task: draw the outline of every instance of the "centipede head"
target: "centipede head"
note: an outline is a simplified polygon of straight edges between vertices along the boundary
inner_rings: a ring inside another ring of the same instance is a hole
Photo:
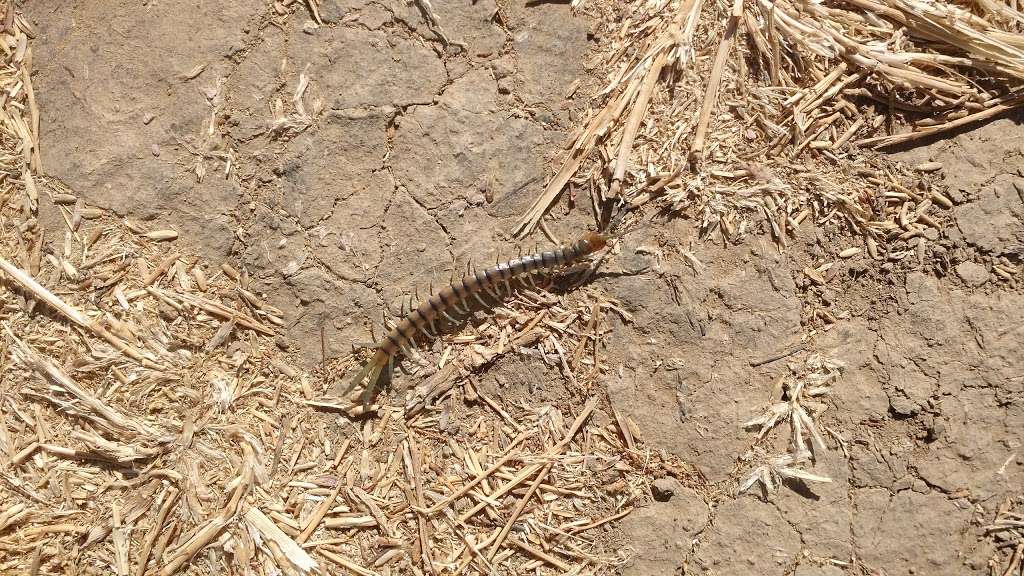
[[[590,247],[590,252],[596,252],[607,246],[613,239],[611,235],[604,233],[594,231],[590,231],[585,234],[583,238]]]

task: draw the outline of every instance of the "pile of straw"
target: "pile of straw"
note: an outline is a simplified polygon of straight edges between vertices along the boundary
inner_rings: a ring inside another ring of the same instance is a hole
[[[857,0],[797,3],[786,0],[735,0],[729,3],[700,0],[633,0],[625,2],[575,1],[575,9],[599,20],[605,40],[592,66],[606,73],[608,81],[579,131],[573,137],[558,172],[519,223],[517,235],[532,233],[565,189],[588,189],[596,205],[619,199],[636,209],[653,201],[656,208],[696,219],[705,236],[717,232],[730,241],[740,241],[752,222],[762,222],[782,249],[806,218],[840,224],[863,239],[864,248],[876,259],[900,260],[910,253],[906,241],[941,223],[941,211],[953,204],[927,176],[941,166],[902,167],[871,150],[922,142],[1024,105],[1024,13],[997,0],[962,4],[920,0]]]

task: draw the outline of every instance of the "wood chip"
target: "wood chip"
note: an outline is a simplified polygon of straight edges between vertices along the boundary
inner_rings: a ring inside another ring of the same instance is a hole
[[[178,232],[174,230],[157,230],[145,234],[145,237],[151,240],[158,241],[166,241],[178,239]]]

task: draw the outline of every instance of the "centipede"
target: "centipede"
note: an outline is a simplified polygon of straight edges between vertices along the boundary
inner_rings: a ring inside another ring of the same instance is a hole
[[[411,357],[418,338],[437,336],[437,321],[444,319],[454,323],[457,319],[450,313],[467,314],[472,299],[487,307],[481,294],[486,294],[500,301],[499,291],[503,288],[512,293],[512,282],[525,278],[530,280],[535,274],[565,269],[579,263],[603,249],[619,235],[590,231],[573,243],[497,263],[489,267],[468,272],[432,294],[414,308],[410,304],[410,310],[382,339],[371,346],[374,351],[370,359],[349,382],[342,395],[346,397],[361,384],[366,383],[362,396],[362,403],[367,404],[385,370],[393,378],[395,361],[399,354]]]

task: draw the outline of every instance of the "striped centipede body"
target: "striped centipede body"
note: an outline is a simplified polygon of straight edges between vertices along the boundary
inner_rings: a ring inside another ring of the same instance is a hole
[[[521,277],[529,278],[535,272],[559,269],[576,263],[605,247],[611,239],[611,235],[594,232],[589,232],[576,242],[550,250],[520,257],[500,263],[488,268],[469,273],[433,294],[403,317],[397,325],[379,342],[374,345],[375,353],[368,363],[352,379],[343,393],[344,397],[368,377],[368,382],[362,396],[364,405],[368,400],[384,368],[393,373],[394,360],[399,353],[410,356],[410,348],[414,346],[418,335],[436,336],[436,322],[441,316],[455,322],[449,311],[453,310],[461,314],[468,313],[468,298],[474,298],[486,306],[479,293],[485,292],[498,299],[496,291],[503,285],[511,292],[510,282]]]

